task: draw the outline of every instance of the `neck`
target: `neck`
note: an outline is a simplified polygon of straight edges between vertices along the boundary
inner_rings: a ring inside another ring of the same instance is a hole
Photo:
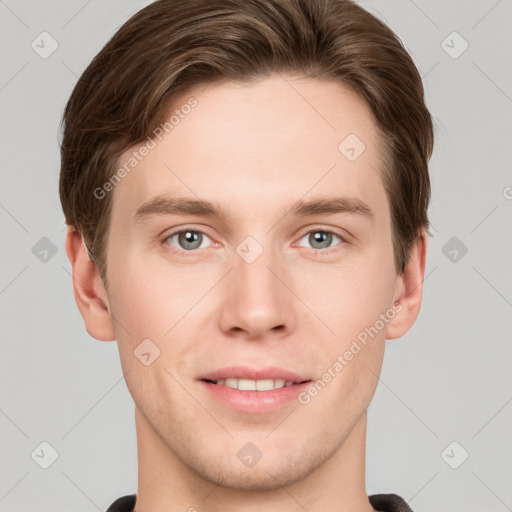
[[[179,459],[164,442],[136,407],[135,409],[138,453],[138,486],[135,512],[255,512],[268,509],[292,512],[301,508],[310,512],[375,512],[368,500],[365,484],[366,428],[366,412],[361,416],[344,442],[329,459],[313,466],[312,472],[299,481],[273,489],[245,490],[219,486],[205,478]]]

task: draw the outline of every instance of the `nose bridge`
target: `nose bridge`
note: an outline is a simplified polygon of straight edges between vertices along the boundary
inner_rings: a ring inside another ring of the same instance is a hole
[[[285,330],[292,327],[293,317],[291,300],[293,296],[282,281],[286,281],[286,271],[279,253],[273,249],[269,236],[265,238],[266,243],[260,242],[253,237],[248,235],[236,248],[236,252],[233,256],[233,269],[229,274],[225,299],[222,317],[222,329],[227,330],[244,330],[249,337],[260,337],[270,330]]]

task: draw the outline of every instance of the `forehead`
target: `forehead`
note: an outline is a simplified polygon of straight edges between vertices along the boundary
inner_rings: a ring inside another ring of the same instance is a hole
[[[150,199],[163,194],[184,196],[213,200],[229,210],[256,217],[267,214],[271,205],[277,206],[313,195],[352,196],[373,204],[376,209],[386,208],[384,193],[380,176],[381,161],[378,134],[371,110],[358,95],[345,86],[310,79],[289,77],[272,77],[253,84],[226,83],[197,86],[175,98],[167,116],[170,123],[157,137],[152,135],[151,147],[115,189],[113,215],[119,210],[125,218],[132,219],[138,207]],[[126,151],[117,162],[121,167],[144,144]]]

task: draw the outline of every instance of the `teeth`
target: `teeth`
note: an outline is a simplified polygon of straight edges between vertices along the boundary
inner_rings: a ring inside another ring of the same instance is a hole
[[[267,391],[293,385],[293,381],[286,381],[283,379],[271,379],[255,380],[231,378],[217,380],[216,384],[224,385],[231,388],[247,391],[252,390],[263,391]]]

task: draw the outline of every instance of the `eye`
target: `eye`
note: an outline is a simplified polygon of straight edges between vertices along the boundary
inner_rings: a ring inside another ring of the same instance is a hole
[[[212,240],[206,234],[198,230],[190,229],[183,229],[166,236],[161,242],[169,247],[176,252],[181,254],[193,252],[198,249],[202,249],[209,246],[207,240]],[[335,246],[345,242],[343,237],[329,230],[318,229],[312,230],[303,235],[300,240],[306,239],[311,246],[309,247],[312,252],[326,254],[337,250]],[[336,238],[342,243],[336,244],[333,249],[329,249]]]
[[[203,242],[209,238],[207,235],[200,231],[189,229],[178,231],[166,236],[163,242],[172,246],[179,252],[189,252],[198,249],[204,248]],[[174,246],[171,242],[174,238],[179,247]]]
[[[315,252],[329,253],[337,249],[328,250],[324,250],[330,247],[334,237],[338,239],[342,242],[346,241],[339,235],[331,231],[327,230],[312,230],[305,234],[301,239],[307,238],[308,243],[312,245],[311,249]]]

